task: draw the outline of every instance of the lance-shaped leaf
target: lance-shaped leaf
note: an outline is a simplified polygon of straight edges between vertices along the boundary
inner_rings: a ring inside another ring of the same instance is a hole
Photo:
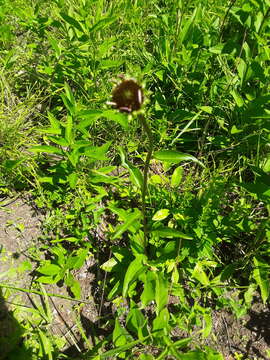
[[[110,141],[106,143],[99,147],[97,146],[89,146],[80,151],[86,156],[92,158],[96,160],[104,161],[107,160],[106,154],[112,142],[113,141]]]
[[[85,33],[84,32],[84,30],[82,26],[82,23],[78,21],[73,17],[72,17],[67,14],[63,12],[60,12],[60,15],[67,23],[81,32]]]
[[[40,152],[54,154],[63,155],[63,151],[60,149],[53,146],[45,145],[39,145],[30,148],[29,151],[38,153]]]
[[[56,119],[53,114],[48,111],[47,116],[48,114],[48,119],[50,123],[50,127],[46,129],[39,129],[38,131],[42,133],[58,135],[62,134],[61,133],[61,126],[59,120]]]
[[[192,273],[192,277],[199,281],[202,285],[207,286],[211,283],[210,282],[207,275],[204,270],[201,262],[198,262],[195,267]]]
[[[95,31],[99,31],[104,29],[113,23],[117,20],[117,17],[115,16],[110,16],[106,17],[103,17],[105,18],[101,19],[94,24],[90,29],[89,27],[89,33],[91,33]]]
[[[158,272],[154,274],[156,278],[155,281],[155,299],[157,307],[156,308],[156,313],[159,314],[164,307],[165,306],[167,305],[168,299],[168,292],[169,288],[168,282],[166,278],[162,272]]]
[[[255,280],[260,289],[263,302],[265,304],[269,296],[270,292],[270,288],[269,281],[270,281],[269,276],[269,265],[261,259],[260,260],[255,257],[254,256],[253,260],[255,267],[253,273],[253,277]]]
[[[191,155],[172,150],[162,150],[155,152],[153,156],[156,159],[162,161],[174,163],[179,163],[183,161],[192,161],[197,163],[203,167],[205,167],[204,164],[195,157]]]
[[[118,225],[114,234],[112,237],[113,240],[120,237],[124,232],[128,230],[133,223],[141,217],[141,212],[137,209],[135,209],[134,213],[129,215],[128,217],[124,223],[120,225]]]
[[[153,236],[154,235],[157,235],[161,237],[168,238],[181,238],[189,240],[191,240],[194,238],[191,236],[183,233],[183,232],[167,227],[162,227],[152,231]]]
[[[130,264],[126,272],[123,285],[123,296],[125,297],[127,294],[129,287],[134,281],[138,279],[139,275],[145,272],[146,268],[144,264],[143,263],[144,255],[138,255]]]
[[[108,359],[110,357],[118,355],[120,353],[128,350],[135,347],[137,345],[144,342],[146,340],[151,336],[149,335],[141,339],[133,341],[129,341],[127,344],[123,345],[111,350],[109,350],[106,352],[100,355],[99,356],[98,360],[104,359]]]
[[[171,178],[171,186],[173,187],[177,187],[179,186],[182,179],[183,172],[183,168],[182,166],[178,166],[174,171]]]
[[[101,115],[109,120],[110,120],[114,121],[118,123],[126,130],[128,129],[128,118],[126,114],[121,113],[114,110],[105,110]]]
[[[120,147],[118,147],[122,163],[123,166],[129,171],[131,180],[137,187],[142,188],[143,184],[143,177],[140,170],[137,168],[125,158],[125,154],[122,148]]]
[[[169,213],[170,213],[169,209],[161,209],[159,210],[153,215],[152,220],[156,221],[160,221],[163,220],[168,217]]]

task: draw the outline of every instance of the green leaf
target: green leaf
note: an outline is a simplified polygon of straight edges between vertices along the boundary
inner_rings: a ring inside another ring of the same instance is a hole
[[[189,240],[192,240],[193,238],[192,236],[185,234],[180,231],[167,227],[162,227],[155,230],[153,230],[152,233],[153,235],[157,235],[161,237],[170,238],[170,237],[177,238],[181,238]]]
[[[139,360],[155,360],[155,357],[153,355],[147,354],[142,353],[139,358]]]
[[[221,54],[224,47],[224,44],[218,44],[214,46],[209,48],[209,52],[216,54]]]
[[[61,55],[61,49],[58,44],[58,42],[55,38],[50,36],[48,32],[47,34],[47,38],[52,47],[55,52],[57,58],[59,58]]]
[[[79,242],[79,239],[75,237],[66,237],[64,238],[57,239],[55,240],[51,240],[51,243],[59,243],[64,241],[67,242],[75,242],[73,243]]]
[[[121,285],[122,285],[120,281],[121,280],[117,280],[111,291],[109,293],[107,298],[109,299],[107,300],[112,300],[118,293],[120,296],[121,292]]]
[[[73,142],[73,120],[72,116],[67,115],[69,116],[67,116],[67,121],[65,125],[65,138],[69,145],[71,145]]]
[[[171,279],[172,283],[173,283],[177,284],[179,281],[179,272],[176,266],[175,265],[172,272],[172,276]]]
[[[145,337],[145,338],[133,341],[130,341],[126,344],[122,346],[119,346],[118,348],[107,351],[107,352],[100,355],[100,359],[107,359],[113,356],[115,356],[122,352],[126,351],[134,347],[138,344],[143,343],[151,336],[149,335]]]
[[[158,160],[163,161],[175,163],[178,163],[184,161],[192,161],[197,163],[203,167],[205,167],[204,164],[195,157],[191,155],[183,153],[177,152],[179,151],[167,150],[160,150],[162,151],[155,152],[153,156],[155,158]]]
[[[202,333],[204,338],[207,338],[210,334],[212,330],[212,318],[210,313],[206,312],[203,315],[204,323],[204,327]]]
[[[189,39],[193,37],[189,36],[190,32],[192,31],[193,23],[196,17],[197,11],[197,7],[195,7],[195,8],[192,15],[190,19],[185,21],[183,26],[180,32],[180,36],[179,39],[181,42],[181,43],[185,42],[185,40],[189,41]]]
[[[49,120],[52,128],[55,129],[60,129],[61,125],[60,127],[60,123],[59,120],[56,119],[54,115],[50,112],[49,111],[47,112],[48,118]]]
[[[169,213],[170,213],[169,209],[161,209],[157,211],[152,218],[152,220],[156,221],[160,221],[163,220],[168,217]]]
[[[212,114],[213,110],[214,109],[210,106],[198,106],[199,109],[209,114]]]
[[[266,304],[266,302],[269,296],[270,290],[270,286],[269,281],[270,283],[269,275],[269,271],[270,267],[269,264],[261,259],[260,260],[254,256],[253,260],[255,268],[254,267],[253,273],[253,277],[259,287],[261,292],[261,296],[264,304]]]
[[[75,297],[76,299],[80,299],[81,297],[81,289],[79,281],[75,279],[71,273],[69,272],[68,272],[65,277],[64,281],[67,286],[68,286]]]
[[[74,269],[80,269],[83,265],[86,259],[89,252],[89,250],[87,249],[79,249],[77,252],[78,255],[68,257],[66,264],[66,268],[71,270]]]
[[[257,286],[255,285],[257,284],[251,283],[248,287],[247,291],[245,291],[244,295],[245,303],[250,309],[252,302],[252,301],[255,295]]]
[[[89,135],[89,131],[85,128],[87,128],[91,125],[102,116],[103,111],[101,110],[83,110],[77,113],[77,117],[85,120],[80,121],[76,127],[81,132],[88,137]]]
[[[120,147],[118,147],[122,163],[123,166],[128,170],[130,174],[130,178],[134,185],[140,188],[142,188],[143,184],[143,177],[141,173],[141,171],[128,161],[126,159],[125,154],[122,148]]]
[[[12,159],[5,160],[3,164],[6,169],[10,170],[15,168],[22,163],[25,159],[26,158],[21,158],[23,159],[11,160]]]
[[[79,281],[78,281],[75,279],[73,279],[73,281],[70,287],[71,292],[73,293],[76,299],[81,299],[81,289]]]
[[[116,346],[122,346],[127,344],[128,343],[133,340],[133,339],[126,329],[121,326],[119,321],[118,318],[116,318],[115,323],[115,325],[113,333],[113,341]],[[125,354],[118,353],[118,357],[123,358],[125,358]]]
[[[54,178],[52,177],[43,177],[39,176],[38,179],[39,182],[42,183],[51,183],[49,184],[54,185]]]
[[[48,359],[51,360],[53,359],[52,353],[54,349],[54,348],[50,340],[50,339],[41,329],[37,328],[38,333],[42,350],[42,353],[44,350],[44,354],[46,354]]]
[[[210,349],[207,353],[200,350],[190,351],[186,353],[181,353],[181,360],[224,360],[223,356],[217,352],[213,350]]]
[[[165,246],[163,247],[165,248],[160,248],[157,252],[157,256],[160,257],[166,257],[166,258],[170,255],[172,255],[174,258],[178,247],[177,243],[178,244],[180,242],[176,241],[167,241]]]
[[[41,283],[50,284],[56,283],[60,280],[59,279],[54,277],[48,276],[42,276],[38,278],[35,280]]]
[[[141,338],[142,338],[147,335],[147,330],[145,327],[147,321],[144,317],[140,310],[136,308],[134,308],[130,310],[128,315],[126,319],[127,328],[135,334]]]
[[[69,144],[65,138],[60,137],[48,136],[48,140],[49,140],[54,143],[61,146],[66,147],[69,145]]]
[[[112,172],[116,169],[117,169],[117,166],[108,166],[100,168],[97,170],[95,170],[99,172],[97,173],[108,174]]]
[[[48,275],[55,275],[59,273],[61,269],[58,265],[49,263],[50,264],[46,264],[38,268],[37,271],[41,273],[41,274]]]
[[[133,223],[138,220],[141,216],[141,212],[137,209],[134,210],[134,211],[123,224],[117,226],[115,232],[112,237],[112,240],[116,240],[115,239],[120,237],[124,232],[128,230]]]
[[[35,153],[37,153],[41,152],[45,153],[56,154],[63,155],[63,151],[60,149],[53,146],[45,145],[38,145],[33,147],[32,147],[28,150]]]
[[[88,157],[93,158],[93,159],[103,161],[108,160],[108,157],[107,159],[106,154],[108,150],[111,145],[112,141],[110,141],[106,143],[99,147],[93,146],[91,146],[83,148],[82,153],[83,154]]]
[[[69,83],[65,83],[64,86],[65,91],[66,95],[66,96],[72,105],[72,107],[75,107],[76,106],[76,102],[71,89],[69,85],[67,84]]]
[[[101,269],[107,272],[111,272],[113,269],[118,263],[114,257],[111,258],[100,266]]]
[[[145,272],[146,268],[143,264],[144,255],[138,255],[137,258],[136,258],[130,263],[125,275],[123,286],[123,296],[125,297],[127,294],[129,286],[136,280],[138,279],[139,275]]]
[[[242,58],[236,58],[237,66],[237,70],[239,75],[241,86],[242,86],[245,79],[245,75],[247,70],[247,66],[245,62]]]
[[[144,247],[145,246],[144,239],[144,234],[142,230],[140,230],[133,233],[132,232],[132,236],[130,236],[130,247],[135,257],[138,254],[143,254],[145,250]]]
[[[77,164],[79,160],[80,156],[80,155],[77,149],[74,150],[70,153],[66,153],[66,155],[73,166],[76,167]]]
[[[90,109],[86,110],[82,110],[77,113],[77,117],[80,118],[87,120],[91,120],[90,121],[89,125],[96,120],[102,116],[103,112],[102,110],[93,109]],[[78,125],[79,128],[83,123],[83,121],[81,121]]]
[[[84,32],[84,30],[81,25],[77,20],[63,12],[60,12],[60,16],[70,25],[74,27],[81,32],[85,33]]]
[[[210,283],[210,282],[205,272],[204,271],[202,266],[200,262],[198,262],[195,267],[192,273],[192,277],[199,281],[202,285],[208,286]]]
[[[235,134],[240,133],[244,130],[241,129],[238,129],[234,124],[231,129],[231,133],[232,135]]]
[[[171,178],[171,186],[174,187],[178,187],[180,184],[182,179],[183,173],[183,168],[182,166],[178,166],[174,171]]]
[[[50,121],[51,127],[46,129],[39,129],[39,132],[50,134],[59,135],[61,134],[61,129],[60,122],[55,118],[53,114],[48,111],[47,113],[49,121]]]
[[[236,265],[233,263],[234,264],[229,264],[223,267],[222,271],[221,272],[218,277],[220,277],[220,281],[224,282],[225,281],[227,280],[232,276],[236,269]]]
[[[155,293],[156,309],[156,313],[159,314],[164,307],[165,306],[167,305],[168,301],[168,281],[164,274],[161,272],[157,272],[159,273],[155,273]]]
[[[92,172],[91,170],[91,175],[90,180],[92,184],[96,183],[113,184],[119,182],[119,178],[117,177],[106,175],[101,173],[100,174],[98,170],[93,170]]]
[[[242,107],[244,104],[244,102],[242,98],[239,93],[235,90],[233,90],[232,89],[231,94],[233,97],[237,106],[240,107]]]
[[[254,183],[240,183],[239,185],[244,188],[251,193],[256,195],[259,199],[263,199],[265,197],[269,198],[270,196],[270,189],[269,185],[264,182],[260,181],[260,178],[258,178],[258,180]]]
[[[99,66],[100,69],[107,69],[115,67],[120,67],[123,63],[123,61],[121,60],[116,60],[104,59],[106,60],[101,60]]]
[[[71,102],[65,94],[61,94],[61,98],[65,106],[69,113],[69,114],[74,116],[75,114],[75,109],[74,104],[71,103]]]
[[[116,122],[122,126],[125,130],[128,130],[128,116],[125,114],[118,112],[117,112],[113,110],[105,110],[107,111],[103,111],[102,116],[108,119]]]
[[[263,167],[263,171],[267,173],[268,172],[270,172],[270,153],[267,159],[266,157]]]
[[[143,306],[147,306],[149,303],[149,302],[154,300],[155,298],[155,277],[154,272],[150,272],[152,271],[145,273],[145,279],[143,280],[144,286],[144,288],[140,298],[143,305]]]
[[[117,20],[117,17],[115,16],[109,16],[100,20],[94,25],[89,29],[89,33],[96,31],[102,30],[103,29],[107,27]]]
[[[74,278],[72,274],[70,273],[72,272],[66,271],[64,280],[65,284],[69,287],[72,286],[73,283],[75,279]]]
[[[71,173],[68,177],[68,181],[71,188],[71,189],[75,189],[77,182],[78,178],[78,174],[74,172],[75,173]]]
[[[162,332],[164,335],[164,331],[168,326],[168,324],[170,316],[169,312],[167,308],[164,308],[159,312],[153,322],[153,327],[152,331],[154,336],[155,334],[155,332]],[[156,334],[159,335],[160,337],[160,334]]]
[[[178,350],[187,346],[192,340],[192,338],[186,338],[176,341],[173,343],[174,347],[178,349]]]

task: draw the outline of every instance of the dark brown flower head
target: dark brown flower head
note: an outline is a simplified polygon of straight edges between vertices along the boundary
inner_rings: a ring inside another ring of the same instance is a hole
[[[143,92],[141,86],[137,84],[137,82],[131,79],[127,79],[129,80],[124,80],[113,89],[112,94],[112,102],[113,106],[121,111],[130,113],[135,110],[139,110],[143,102]]]

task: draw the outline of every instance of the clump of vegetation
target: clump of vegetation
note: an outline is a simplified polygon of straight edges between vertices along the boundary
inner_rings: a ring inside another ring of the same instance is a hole
[[[92,295],[99,306],[98,325],[93,331],[93,342],[89,341],[86,329],[78,322],[84,345],[79,359],[224,359],[217,345],[206,346],[213,330],[213,312],[227,310],[239,319],[248,312],[258,292],[264,305],[269,301],[270,183],[269,121],[270,53],[268,37],[270,5],[269,0],[209,1],[152,1],[54,0],[48,4],[42,0],[30,2],[8,0],[1,4],[0,59],[1,63],[0,144],[0,196],[5,197],[13,192],[30,195],[37,208],[45,214],[42,243],[31,255],[36,266],[31,289],[17,289],[7,282],[0,284],[4,288],[40,294],[46,299],[44,309],[36,305],[35,321],[19,317],[23,335],[24,349],[20,348],[21,354],[33,359],[77,359],[63,351],[63,341],[51,334],[52,315],[49,303],[49,283],[67,287],[70,297],[80,304],[85,302],[77,275],[91,256],[95,262],[96,291]],[[126,77],[115,86],[114,80],[124,73]],[[102,336],[96,334],[102,329]]]

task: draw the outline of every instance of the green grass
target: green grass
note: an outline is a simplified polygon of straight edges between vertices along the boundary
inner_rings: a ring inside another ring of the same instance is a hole
[[[97,339],[93,347],[86,341],[84,359],[222,359],[222,355],[204,345],[212,330],[212,310],[228,309],[239,318],[247,312],[258,290],[265,305],[269,298],[269,195],[270,154],[269,149],[269,103],[270,77],[269,18],[270,4],[268,0],[228,1],[156,1],[123,0],[117,1],[94,0],[66,1],[56,0],[48,3],[41,1],[6,1],[1,4],[0,98],[0,191],[4,194],[10,191],[28,192],[47,214],[43,227],[47,259],[38,263],[35,285],[63,281],[77,301],[81,299],[80,286],[73,271],[80,269],[89,255],[93,255],[102,273],[98,291],[99,298],[119,305],[125,298],[127,309],[121,307],[102,325],[108,335]],[[145,103],[139,114],[125,115],[107,106],[115,82],[120,74],[137,79],[144,89]],[[37,350],[43,359],[60,358],[61,346],[48,335],[49,345],[44,345],[44,334],[40,336],[40,349],[49,348],[48,353]],[[153,140],[153,155],[149,151],[149,135],[145,123],[151,128]],[[175,329],[181,329],[187,338],[173,335]],[[169,303],[172,297],[178,300],[172,309]],[[35,327],[26,330],[37,335]],[[146,193],[146,175],[148,175],[148,189]]]

